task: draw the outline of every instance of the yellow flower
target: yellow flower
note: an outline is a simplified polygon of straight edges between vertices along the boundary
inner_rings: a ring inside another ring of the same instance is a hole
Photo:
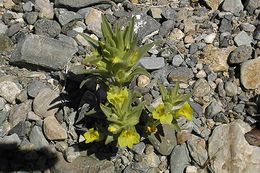
[[[108,131],[114,134],[119,133],[117,132],[121,129],[120,126],[119,126],[116,124],[110,124],[108,128]]]
[[[85,143],[91,143],[95,141],[98,141],[100,137],[99,133],[96,129],[95,131],[94,128],[90,128],[92,129],[89,129],[89,131],[84,133],[84,135],[83,135],[85,139]]]
[[[120,147],[125,147],[127,146],[128,148],[132,148],[134,144],[136,144],[140,142],[140,135],[133,129],[126,129],[128,130],[123,130],[118,138],[118,143]]]
[[[113,64],[121,63],[122,61],[122,59],[118,57],[114,57],[112,61]]]
[[[166,111],[165,106],[164,104],[160,104],[152,113],[154,119],[158,119],[159,120],[161,124],[171,124],[171,121],[172,123],[173,118],[172,114]]]
[[[156,126],[147,126],[147,130],[150,134],[155,133],[156,133],[158,129],[157,128]]]
[[[109,103],[110,103],[114,106],[120,109],[122,108],[122,106],[126,99],[128,99],[128,91],[126,87],[122,88],[114,87],[114,86],[110,88],[107,94],[107,98]]]
[[[176,115],[177,119],[178,117],[183,116],[190,121],[192,120],[193,110],[187,101],[182,107],[183,108],[181,108],[177,111]]]

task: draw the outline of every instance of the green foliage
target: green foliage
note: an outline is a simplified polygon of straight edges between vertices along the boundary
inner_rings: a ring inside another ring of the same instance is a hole
[[[108,85],[124,86],[132,80],[137,74],[143,74],[150,75],[145,69],[138,67],[138,63],[141,57],[154,45],[153,43],[149,44],[139,47],[137,45],[137,37],[134,32],[134,18],[129,22],[128,26],[121,30],[119,26],[120,25],[116,25],[114,31],[108,22],[105,16],[103,14],[102,18],[102,22],[101,26],[102,30],[103,38],[101,41],[96,40],[88,36],[81,34],[85,39],[89,41],[94,48],[95,49],[92,55],[86,57],[83,62],[85,64],[91,64],[96,66],[96,69],[92,69],[85,72],[89,74],[94,74],[100,76],[106,80]]]

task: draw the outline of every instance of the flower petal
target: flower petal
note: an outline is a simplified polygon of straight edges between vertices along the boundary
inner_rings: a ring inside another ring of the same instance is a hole
[[[125,147],[127,146],[128,148],[132,148],[134,144],[136,144],[140,142],[140,135],[135,131],[137,130],[130,129],[126,129],[128,130],[123,130],[118,138],[118,143],[120,147]]]
[[[181,116],[184,116],[187,120],[191,121],[192,120],[193,110],[187,101],[183,106],[183,107],[178,110],[176,114],[176,116],[177,118]]]

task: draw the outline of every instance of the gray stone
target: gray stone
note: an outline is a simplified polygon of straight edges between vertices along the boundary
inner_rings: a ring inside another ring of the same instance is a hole
[[[251,14],[253,14],[256,9],[260,7],[260,1],[258,0],[246,0],[244,4],[246,10]]]
[[[160,128],[156,134],[151,134],[148,138],[151,143],[158,152],[163,155],[170,155],[170,154],[173,149],[177,144],[176,135],[175,136],[175,131],[171,126],[167,125],[162,125],[162,129],[161,130]],[[161,134],[159,133],[162,132]]]
[[[160,26],[159,35],[161,35],[163,37],[169,34],[172,29],[172,25],[173,27],[175,22],[174,20],[168,20],[163,22],[161,28]]]
[[[243,64],[242,62],[240,73],[240,77],[242,85],[247,89],[255,89],[260,87],[260,57],[258,57],[258,58],[246,61]]]
[[[249,23],[242,23],[240,26],[242,30],[246,31],[247,32],[251,32],[249,33],[255,32],[253,31],[257,28],[255,26]]]
[[[12,134],[16,134],[18,135],[20,139],[22,139],[26,138],[29,133],[31,129],[31,127],[30,129],[31,123],[27,121],[20,121],[18,124],[11,128],[11,130],[7,133]]]
[[[206,148],[206,141],[203,139],[194,135],[192,135],[190,139],[187,142],[187,146],[189,150],[189,152],[192,157],[198,164],[202,166],[203,165],[204,165],[208,158],[208,154]]]
[[[108,0],[86,0],[88,1],[84,0],[72,0],[74,1],[68,0],[55,0],[55,5],[60,6],[66,6],[74,8],[81,8],[94,5],[98,4],[107,3],[112,3]]]
[[[4,82],[0,82],[0,96],[4,98],[4,99],[10,103],[13,103],[15,101],[16,95],[18,95],[21,91],[15,83],[10,81],[2,81]]]
[[[222,106],[218,102],[214,100],[215,101],[212,101],[210,105],[206,108],[205,113],[207,118],[211,118],[216,115],[222,111],[223,111],[223,110]]]
[[[8,117],[9,116],[9,112],[5,111],[0,111],[0,127],[2,126],[5,121]],[[0,128],[0,137],[1,135],[2,137],[2,133]]]
[[[250,126],[241,120],[236,120],[230,124],[217,126],[214,130],[209,140],[208,152],[210,158],[214,158],[211,163],[211,167],[215,173],[228,173],[232,172],[257,173],[260,171],[260,148],[255,146],[249,145],[244,136],[245,133],[251,130]]]
[[[228,81],[225,83],[225,89],[227,96],[228,96],[232,97],[237,95],[238,94],[238,90],[237,86],[234,82]]]
[[[176,9],[172,8],[166,8],[166,9],[162,11],[162,13],[163,17],[164,17],[169,20],[176,20],[178,13]]]
[[[244,103],[240,103],[238,104],[233,108],[235,112],[240,114],[244,112],[245,106],[245,104]]]
[[[8,28],[8,26],[3,23],[4,22],[0,21],[0,34],[4,34]]]
[[[213,117],[213,119],[216,123],[217,122],[226,124],[229,123],[229,120],[227,116],[225,116],[225,114],[221,112],[217,114]]]
[[[58,35],[58,40],[65,42],[69,44],[74,47],[78,47],[78,45],[76,41],[72,38],[68,36],[61,34]]]
[[[29,137],[30,142],[33,144],[35,149],[39,149],[49,146],[49,144],[45,137],[44,136],[42,131],[40,127],[36,126],[35,125],[32,129],[30,134]]]
[[[38,35],[44,35],[52,37],[55,37],[60,34],[61,30],[61,28],[58,22],[54,21],[55,20],[43,19],[39,19],[41,20],[37,20],[37,21],[34,26],[35,26],[35,33]]]
[[[85,17],[85,24],[87,25],[87,29],[95,34],[99,37],[102,37],[101,25],[102,19],[102,12],[99,10],[92,8],[90,8],[88,12],[84,17]]]
[[[230,55],[228,60],[230,64],[238,64],[243,62],[249,59],[251,59],[252,53],[252,48],[251,46],[243,45],[238,47],[230,54]]]
[[[249,47],[252,41],[252,37],[248,35],[245,31],[241,31],[237,36],[235,36],[234,40],[237,46],[245,45],[249,45]]]
[[[142,58],[141,58],[139,63],[141,63],[139,64],[145,68],[145,69],[150,70],[154,70],[162,68],[165,66],[165,62],[163,57],[144,57]]]
[[[65,158],[67,162],[71,163],[77,158],[80,156],[80,152],[78,151],[80,151],[78,147],[75,145],[74,146],[68,147],[65,152]]]
[[[161,8],[153,7],[155,8],[151,8],[150,11],[153,18],[158,19],[162,18],[161,13],[162,13],[162,9]]]
[[[0,111],[4,109],[5,107],[6,102],[4,98],[0,97]]]
[[[22,91],[18,94],[16,98],[17,102],[21,103],[26,101],[27,100],[28,100],[27,90],[24,90]]]
[[[25,13],[24,16],[24,17],[28,24],[33,25],[36,21],[38,17],[38,12],[27,12],[29,13]]]
[[[30,1],[28,1],[24,3],[23,6],[23,10],[26,12],[31,12],[33,10],[34,4]]]
[[[49,2],[51,1],[49,0],[35,0],[35,6],[36,10],[40,11],[39,12],[39,17],[42,18],[53,19],[54,15],[54,11],[53,4]]]
[[[209,94],[211,90],[210,86],[207,81],[203,78],[201,78],[195,82],[195,87],[194,85],[195,90],[193,95],[196,97],[201,97],[205,96]]]
[[[26,38],[22,41],[18,43],[15,50],[12,55],[11,62],[21,66],[25,66],[29,64],[31,64],[50,69],[55,70],[63,69],[66,65],[71,60],[73,55],[77,50],[75,47],[73,47],[65,42],[64,42],[44,36],[33,35],[31,34],[26,36]]]
[[[188,165],[190,165],[189,163],[191,160],[189,156],[189,153],[185,143],[181,145],[177,145],[174,149],[171,154],[170,161],[170,167],[171,173],[183,173],[185,169]]]
[[[38,80],[33,80],[31,84],[28,86],[27,91],[28,95],[33,98],[35,98],[42,89],[47,87],[45,84]]]
[[[21,30],[21,23],[16,23],[12,25],[7,29],[5,34],[10,37],[12,36]]]
[[[20,145],[21,141],[18,136],[17,134],[13,134],[9,136],[0,137],[0,141],[1,149],[8,149],[8,150],[17,148]]]
[[[177,81],[183,82],[187,82],[188,80],[193,78],[194,76],[192,69],[191,69],[187,67],[175,67],[177,68],[173,68],[167,77],[167,78],[170,83]]]
[[[232,26],[232,21],[225,18],[221,20],[221,25],[220,23],[219,31],[223,33],[225,32],[229,32],[230,33],[231,32],[233,27]]]
[[[136,153],[142,155],[145,149],[145,147],[146,147],[144,142],[141,142],[133,146],[132,150]]]
[[[13,43],[11,39],[7,36],[3,34],[0,34],[0,53],[2,51],[6,51],[10,50],[13,46]]]
[[[260,40],[260,24],[258,24],[254,32],[254,36],[253,34],[254,39],[259,40]]]
[[[224,1],[222,0],[204,0],[209,7],[213,10],[217,10],[222,2]]]
[[[47,139],[52,140],[63,140],[67,139],[67,133],[66,131],[60,124],[54,116],[49,116],[44,119],[43,130],[45,135]]]
[[[184,60],[182,56],[178,54],[179,55],[175,55],[172,60],[172,64],[173,66],[177,66],[177,67],[181,65],[182,64]]]
[[[55,14],[58,19],[59,22],[62,26],[74,20],[78,20],[84,18],[81,15],[72,11],[69,11],[65,9],[61,8],[57,8],[55,11]]]
[[[222,8],[224,11],[231,12],[234,14],[239,14],[239,12],[243,10],[244,7],[241,1],[242,0],[224,0],[224,2],[222,6]]]
[[[16,126],[19,122],[24,121],[26,120],[28,112],[32,110],[32,100],[27,100],[27,101],[16,106],[12,112],[10,113],[9,120],[12,126],[12,127]]]
[[[42,118],[49,116],[54,116],[57,111],[58,111],[60,103],[61,98],[60,98],[58,93],[48,88],[45,88],[41,90],[35,98],[33,102],[33,108],[34,112]]]
[[[11,23],[11,19],[12,21],[14,17],[13,14],[7,12],[2,15],[2,20],[6,25],[10,25]]]

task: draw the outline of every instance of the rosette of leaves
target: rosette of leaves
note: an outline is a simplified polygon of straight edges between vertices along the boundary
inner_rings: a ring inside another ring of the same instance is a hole
[[[160,83],[158,81],[158,84],[160,91],[162,99],[162,103],[160,104],[156,107],[147,107],[150,112],[152,113],[152,117],[150,117],[149,121],[147,124],[147,128],[148,132],[153,133],[151,132],[156,132],[157,128],[155,127],[160,124],[168,124],[178,129],[180,129],[178,125],[176,120],[180,117],[182,116],[186,118],[186,119],[190,121],[192,120],[193,110],[189,104],[188,102],[193,93],[193,92],[186,94],[180,94],[178,93],[179,87],[179,83],[178,83],[173,87],[169,90],[164,86]]]
[[[95,69],[90,69],[85,72],[86,74],[90,74],[101,79],[107,84],[107,86],[111,85],[120,86],[126,86],[136,75],[141,74],[150,75],[145,69],[138,66],[139,61],[142,56],[154,45],[153,43],[147,44],[140,47],[137,46],[137,37],[134,31],[134,16],[131,20],[127,26],[122,30],[117,23],[113,31],[112,27],[104,15],[102,15],[102,19],[101,28],[103,37],[100,41],[92,38],[86,35],[82,35],[94,48],[92,55],[88,56],[84,59],[83,64],[88,64],[95,65]]]

